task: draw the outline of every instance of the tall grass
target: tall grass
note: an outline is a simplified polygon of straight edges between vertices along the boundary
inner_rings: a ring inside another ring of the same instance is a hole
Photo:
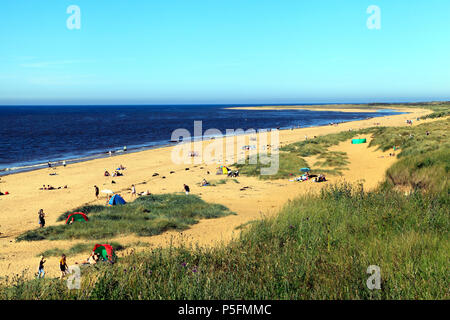
[[[335,134],[329,134],[324,136],[320,136],[315,138],[290,144],[280,148],[279,159],[279,168],[276,174],[268,175],[261,175],[261,168],[270,166],[272,164],[265,164],[257,158],[258,162],[253,165],[248,157],[244,164],[235,164],[234,166],[239,169],[243,175],[252,176],[256,176],[262,179],[284,179],[300,173],[299,169],[303,167],[311,167],[303,157],[317,156],[318,161],[314,163],[315,168],[310,168],[312,173],[325,173],[335,175],[342,175],[342,170],[347,170],[348,158],[345,152],[333,152],[328,150],[330,147],[352,138],[357,135],[364,134],[368,134],[374,131],[374,128],[369,128],[356,131],[346,131]]]
[[[156,249],[122,258],[116,265],[98,266],[82,271],[82,289],[68,291],[64,282],[51,279],[27,281],[21,275],[9,280],[0,289],[0,299],[449,299],[448,266],[450,259],[450,219],[448,179],[449,159],[448,119],[409,128],[373,128],[373,144],[384,150],[400,145],[399,161],[388,171],[385,183],[375,191],[366,192],[362,185],[330,185],[318,194],[302,196],[288,203],[276,217],[255,221],[245,227],[239,238],[227,245],[213,248],[185,247]],[[381,271],[381,290],[369,290],[365,284],[369,276],[366,271],[370,265],[378,265]],[[398,185],[414,185],[411,194],[397,191]],[[300,159],[296,145],[287,156]],[[342,138],[350,139],[347,134],[327,140],[326,145]],[[424,134],[427,129],[431,135]]]
[[[450,140],[448,134],[450,131],[450,119],[446,119],[429,123],[425,123],[417,126],[401,128],[382,128],[377,130],[374,134],[374,138],[369,145],[376,145],[383,150],[387,150],[395,146],[400,146],[399,161],[387,170],[386,182],[392,186],[402,186],[417,189],[424,190],[428,192],[439,193],[442,199],[448,198],[449,192],[450,156]],[[425,134],[428,130],[429,135]]]
[[[448,265],[450,248],[448,239],[450,227],[447,207],[430,196],[419,192],[407,196],[393,191],[364,192],[361,188],[348,185],[331,186],[317,196],[304,196],[288,204],[277,217],[252,223],[239,239],[226,246],[210,249],[190,247],[155,249],[123,258],[113,266],[82,274],[82,290],[66,290],[65,283],[46,279],[42,281],[23,281],[17,278],[6,288],[0,289],[0,298],[5,299],[444,299],[449,298],[448,283]],[[371,264],[381,267],[382,289],[373,291],[366,288],[367,269]]]
[[[171,229],[178,230],[183,230],[196,223],[201,219],[217,218],[225,215],[232,214],[225,206],[217,204],[210,204],[205,202],[196,195],[188,195],[167,194],[163,195],[152,195],[138,198],[133,202],[124,205],[110,206],[95,206],[78,208],[73,211],[83,211],[88,214],[89,222],[75,222],[70,225],[60,225],[37,229],[26,232],[18,237],[16,241],[36,241],[46,239],[50,240],[65,239],[98,239],[111,238],[118,235],[133,234],[140,236],[147,236],[156,235]],[[62,221],[67,216],[67,212],[60,216]]]
[[[67,256],[74,255],[85,252],[91,252],[94,247],[96,243],[92,242],[90,243],[79,243],[75,245],[68,249],[55,248],[44,251],[37,255],[37,257],[41,256],[42,255],[46,257],[55,256],[61,256],[62,254],[66,254]],[[113,241],[114,242],[107,242],[114,248],[115,252],[123,250],[128,247],[117,242]]]
[[[281,179],[290,177],[292,175],[296,175],[299,173],[299,169],[303,167],[308,167],[308,163],[304,159],[293,153],[281,152],[279,155],[279,168],[276,174],[268,175],[261,175],[261,168],[270,166],[263,163],[264,162],[259,159],[254,165],[249,157],[244,164],[235,164],[234,166],[239,170],[240,174],[250,176],[257,176],[262,179]],[[269,153],[268,158],[272,157]]]

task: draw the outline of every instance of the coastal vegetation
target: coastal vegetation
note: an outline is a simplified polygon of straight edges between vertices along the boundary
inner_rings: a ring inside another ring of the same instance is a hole
[[[191,225],[197,223],[199,219],[208,219],[233,214],[223,205],[206,203],[196,195],[163,194],[139,197],[134,201],[125,205],[107,206],[84,206],[61,215],[59,220],[65,220],[71,212],[83,212],[89,217],[89,222],[77,222],[47,227],[29,231],[19,236],[16,241],[28,241],[74,239],[99,239],[112,238],[119,235],[134,234],[141,236],[147,236],[156,235],[168,230],[185,230]]]
[[[408,127],[365,129],[364,133],[373,135],[370,146],[376,146],[382,150],[398,147],[398,161],[388,170],[384,183],[375,190],[367,192],[362,184],[330,184],[318,194],[301,196],[295,200],[288,202],[277,216],[252,222],[243,228],[239,238],[226,245],[210,248],[191,247],[159,248],[123,257],[115,265],[101,264],[83,271],[81,290],[68,290],[65,282],[55,279],[36,279],[30,281],[21,276],[10,279],[0,289],[0,299],[283,299],[449,299],[448,282],[448,263],[450,254],[449,184],[450,156],[449,119]],[[355,131],[321,137],[286,146],[280,156],[286,162],[280,162],[283,174],[303,166],[302,158],[314,154],[326,159],[332,156],[327,148],[362,132]],[[371,290],[366,286],[367,270],[370,265],[380,266],[381,275],[381,290]],[[244,165],[239,169],[248,174],[254,171],[257,165]],[[132,210],[123,205],[119,210],[139,211],[140,201],[136,201],[128,206],[137,206]],[[341,157],[338,166],[343,167],[344,154],[335,155]],[[101,211],[89,213],[90,220],[101,213]],[[120,212],[104,212],[111,217]],[[166,211],[165,216],[171,217],[171,211]],[[152,203],[149,197],[141,201]]]
[[[87,253],[91,251],[93,251],[92,250],[96,243],[92,242],[90,243],[79,243],[73,246],[67,250],[59,248],[55,248],[47,250],[44,251],[37,255],[37,257],[41,256],[42,255],[46,257],[56,256],[60,256],[63,254],[67,254],[65,255],[70,256],[85,252]],[[118,242],[115,241],[111,242],[109,240],[108,244],[110,244],[115,250],[116,251],[120,251],[126,249],[128,246],[123,245]]]

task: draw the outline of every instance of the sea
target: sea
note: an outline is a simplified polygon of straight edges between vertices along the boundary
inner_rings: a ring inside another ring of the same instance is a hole
[[[193,136],[194,132],[194,121],[202,121],[202,130],[217,129],[225,134],[226,129],[281,129],[318,126],[397,114],[396,110],[381,110],[375,113],[357,112],[315,111],[294,109],[288,110],[255,110],[227,109],[231,107],[256,106],[258,105],[143,105],[51,106],[0,106],[0,175],[3,175],[46,167],[49,161],[54,165],[60,165],[64,159],[66,164],[109,156],[109,151],[115,155],[172,145],[172,132],[176,129],[187,129]]]

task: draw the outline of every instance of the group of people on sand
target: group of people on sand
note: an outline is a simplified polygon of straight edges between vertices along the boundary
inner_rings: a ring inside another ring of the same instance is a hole
[[[327,181],[327,180],[325,176],[326,175],[320,174],[316,176],[309,174],[309,172],[307,172],[302,175],[290,181],[304,181],[311,180],[315,182],[322,182]]]
[[[323,174],[319,174],[316,178],[315,176],[313,181],[316,182],[322,182],[327,181],[325,176]]]
[[[295,178],[294,180],[297,181],[305,181],[310,179],[310,174],[307,172],[305,173],[304,174],[300,176]]]
[[[64,167],[66,167],[67,163],[66,164],[66,160],[64,160],[61,162]],[[49,168],[52,168],[52,164],[49,160],[47,164]]]
[[[100,256],[98,253],[92,252],[86,260],[79,262],[75,262],[76,265],[92,265],[97,264],[100,260]],[[59,261],[59,265],[61,274],[60,275],[60,279],[61,279],[69,273],[69,268],[67,262],[67,258],[65,254],[62,254],[60,259]],[[45,274],[44,265],[47,261],[44,256],[45,255],[41,255],[40,258],[37,276],[37,278],[44,278]]]
[[[112,175],[112,177],[121,176],[123,176],[123,173],[119,171],[122,171],[126,169],[122,164],[117,168],[115,169]],[[111,175],[107,169],[105,169],[104,172],[104,176],[106,177],[111,176]]]
[[[41,190],[50,190],[63,189],[67,189],[67,185],[60,187],[54,187],[50,185],[44,185],[40,188],[38,189]]]

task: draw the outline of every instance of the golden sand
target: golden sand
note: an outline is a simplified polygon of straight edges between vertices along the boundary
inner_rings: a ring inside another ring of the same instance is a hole
[[[211,246],[228,242],[239,234],[239,226],[251,221],[276,214],[288,200],[309,192],[316,192],[327,183],[299,182],[289,182],[288,179],[267,181],[251,177],[238,177],[239,184],[232,181],[212,187],[200,187],[199,184],[205,177],[208,181],[221,179],[225,176],[215,175],[218,164],[174,164],[171,160],[172,147],[161,148],[72,164],[65,167],[49,168],[1,177],[0,190],[11,194],[0,197],[0,276],[18,274],[27,269],[27,276],[32,276],[37,270],[39,259],[37,255],[46,250],[57,248],[68,249],[78,243],[94,242],[89,240],[15,242],[15,238],[24,232],[38,227],[38,210],[42,208],[47,213],[46,227],[63,223],[55,221],[60,214],[84,204],[106,204],[105,196],[99,200],[95,198],[93,185],[97,185],[101,189],[109,189],[121,194],[126,201],[132,201],[130,186],[135,183],[138,193],[147,190],[155,194],[182,192],[184,182],[191,187],[191,193],[198,195],[205,201],[223,204],[237,214],[215,219],[206,219],[201,221],[182,233],[173,231],[152,237],[122,236],[107,240],[117,241],[124,245],[147,241],[151,246],[165,246],[182,242],[186,243]],[[374,188],[383,180],[386,169],[396,161],[394,157],[389,157],[387,152],[377,151],[373,148],[367,148],[368,144],[352,145],[348,141],[335,146],[330,150],[343,151],[348,154],[350,164],[342,177],[328,177],[331,183],[345,180],[349,182],[363,181],[366,189]],[[316,136],[374,126],[375,122],[385,126],[406,126],[405,119],[414,119],[431,112],[423,109],[406,109],[410,114],[397,115],[345,123],[334,126],[327,126],[280,131],[280,144],[284,145]],[[48,276],[54,277],[59,275],[58,262],[59,257],[49,257],[45,267]],[[121,164],[126,167],[123,177],[104,177],[103,173],[106,168],[110,173]],[[88,253],[68,257],[68,265],[87,258]],[[48,190],[38,190],[44,184],[49,184],[55,187],[67,185],[68,189]],[[414,125],[433,120],[414,121]],[[153,177],[154,172],[160,175]],[[112,185],[111,179],[117,183]],[[99,239],[98,243],[106,241]],[[54,172],[58,174],[50,176]]]

